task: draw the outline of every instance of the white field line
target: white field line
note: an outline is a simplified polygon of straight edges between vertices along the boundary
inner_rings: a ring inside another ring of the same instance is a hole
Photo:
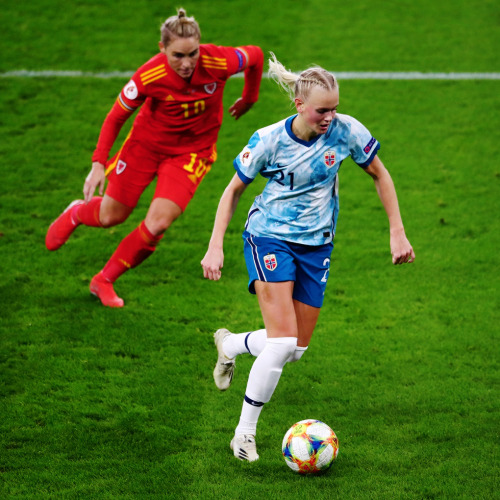
[[[452,72],[448,73],[442,72],[434,73],[412,72],[337,72],[335,74],[339,80],[500,80],[500,73],[462,72]],[[54,77],[63,78],[94,78],[103,79],[122,78],[124,79],[129,78],[133,75],[132,71],[122,72],[118,71],[110,72],[89,72],[76,70],[72,71],[46,70],[39,71],[21,70],[14,70],[0,73],[0,78],[50,78]],[[240,73],[234,77],[240,77],[244,76]],[[266,73],[264,77],[269,77]]]

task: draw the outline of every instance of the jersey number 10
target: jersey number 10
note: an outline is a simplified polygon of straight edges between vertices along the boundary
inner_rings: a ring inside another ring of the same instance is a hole
[[[203,113],[205,110],[205,101],[203,100],[200,100],[189,103],[182,103],[181,106],[184,110],[184,117],[186,118]]]

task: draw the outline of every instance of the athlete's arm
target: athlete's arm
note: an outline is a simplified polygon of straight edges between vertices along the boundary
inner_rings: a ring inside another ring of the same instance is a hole
[[[237,99],[233,105],[229,109],[230,115],[237,119],[248,111],[258,99],[260,86],[262,76],[264,61],[263,51],[257,46],[243,46],[236,48],[245,59],[245,62],[243,66],[245,82],[241,98]]]
[[[120,104],[119,99],[117,99],[104,121],[100,133],[97,145],[92,157],[92,162],[98,162],[104,165],[108,158],[109,153],[122,127],[127,120],[133,113],[136,109],[126,109]]]
[[[239,199],[246,188],[248,184],[243,183],[236,173],[223,193],[219,203],[215,219],[214,226],[208,249],[201,263],[203,270],[204,277],[213,280],[219,280],[221,276],[221,270],[223,266],[224,257],[223,250],[223,242],[225,233],[231,219],[236,209]]]
[[[377,192],[388,217],[390,228],[390,244],[393,264],[412,263],[415,259],[415,254],[412,247],[405,234],[404,228],[399,208],[396,191],[391,176],[379,158],[376,155],[365,171],[373,178]]]
[[[105,179],[105,166],[111,149],[122,127],[127,120],[133,113],[136,109],[125,109],[120,103],[118,99],[115,103],[105,119],[101,129],[97,145],[92,157],[92,168],[85,180],[83,191],[84,195],[84,200],[87,204],[91,200],[97,188],[99,188],[99,193],[102,197],[104,191]]]

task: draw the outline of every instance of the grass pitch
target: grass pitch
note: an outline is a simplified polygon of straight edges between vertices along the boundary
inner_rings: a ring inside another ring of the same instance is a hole
[[[0,289],[0,495],[9,498],[333,498],[357,499],[490,498],[498,497],[498,274],[499,194],[499,81],[341,81],[341,112],[356,116],[382,143],[380,155],[395,180],[406,230],[418,256],[413,266],[395,267],[390,264],[387,221],[370,179],[351,161],[344,162],[340,174],[341,210],[326,301],[310,348],[299,363],[287,366],[274,397],[263,411],[257,438],[261,459],[252,465],[233,459],[228,444],[238,419],[251,357],[238,358],[235,382],[227,393],[218,393],[211,378],[215,355],[211,333],[222,325],[240,332],[263,326],[255,298],[247,293],[241,234],[248,206],[264,184],[258,180],[246,191],[227,234],[223,279],[216,283],[203,280],[199,263],[208,243],[217,201],[233,172],[231,162],[255,129],[291,114],[290,104],[273,82],[264,81],[259,103],[237,123],[227,116],[219,140],[219,159],[184,215],[174,224],[153,257],[118,281],[116,287],[127,303],[123,310],[105,309],[88,292],[88,283],[117,245],[143,218],[153,191],[149,190],[127,223],[106,231],[80,227],[64,248],[53,254],[44,249],[46,227],[69,202],[80,195],[100,125],[124,81],[85,79],[1,79],[0,84],[1,137],[0,234],[2,282]],[[498,7],[492,2],[415,2],[342,4],[313,1],[307,9],[295,2],[203,2],[184,6],[199,19],[205,41],[228,44],[255,43],[273,52],[295,71],[315,62],[335,71],[498,71]],[[69,8],[55,1],[18,6],[9,2],[3,10],[0,70],[28,69],[133,70],[155,52],[158,25],[173,10],[146,2],[86,2]],[[294,421],[315,417],[329,423],[340,439],[340,455],[327,475],[313,478],[294,476],[280,455],[281,438]],[[226,107],[239,95],[242,80],[231,80],[227,86]]]

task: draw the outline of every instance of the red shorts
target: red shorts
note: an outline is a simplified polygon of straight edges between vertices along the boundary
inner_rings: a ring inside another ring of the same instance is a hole
[[[137,141],[127,138],[121,148],[106,165],[106,175],[109,182],[105,193],[115,200],[129,207],[134,208],[143,192],[157,176],[157,184],[153,198],[166,198],[176,203],[184,211],[202,180],[209,171],[217,156],[215,145],[200,152],[169,156],[152,152]]]

